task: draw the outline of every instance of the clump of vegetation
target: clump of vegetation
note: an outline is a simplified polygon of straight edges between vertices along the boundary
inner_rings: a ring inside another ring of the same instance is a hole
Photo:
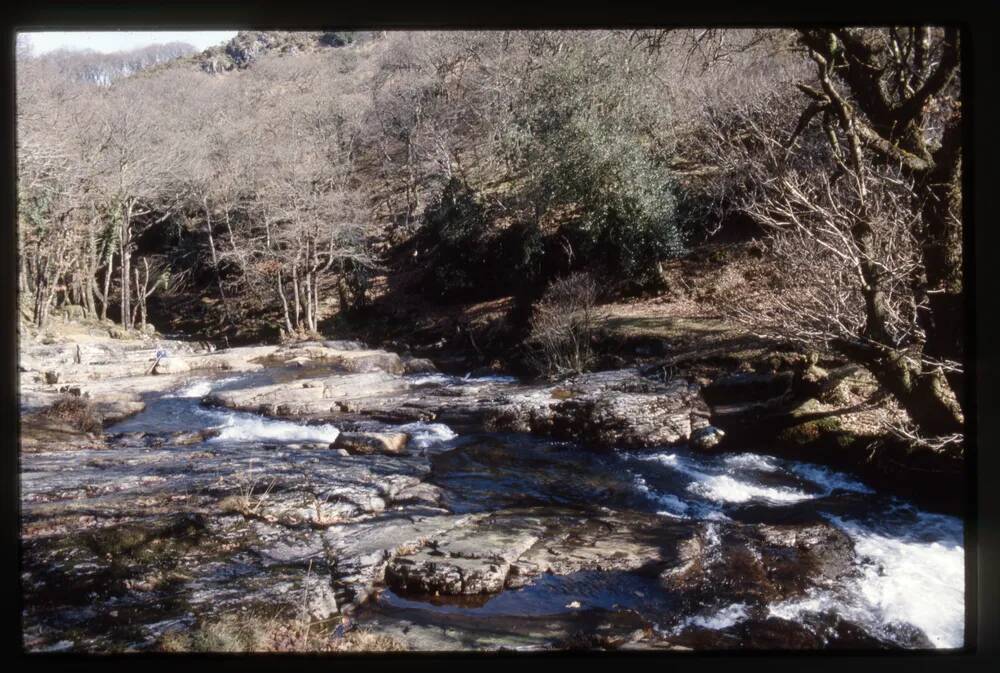
[[[137,521],[100,529],[88,534],[86,538],[88,546],[97,554],[114,558],[154,558],[163,560],[200,543],[206,525],[204,519],[198,515],[180,514],[162,522]]]
[[[590,366],[594,357],[592,342],[597,322],[596,304],[598,295],[596,282],[591,276],[577,273],[556,281],[551,284],[540,301],[535,306],[528,343],[533,352],[532,360],[537,370],[551,375],[583,372]]]
[[[407,648],[397,640],[389,636],[375,633],[368,629],[353,629],[339,636],[330,621],[314,622],[306,618],[294,619],[284,618],[279,615],[267,617],[257,612],[227,614],[203,623],[190,632],[172,631],[164,634],[159,643],[160,650],[166,652],[195,652],[204,653],[227,652],[380,652],[403,651]]]
[[[89,433],[98,433],[102,431],[102,420],[90,400],[78,395],[64,394],[43,411],[45,417],[65,423],[78,430]]]
[[[660,262],[683,251],[684,246],[675,215],[677,184],[668,165],[671,153],[655,140],[668,124],[661,106],[656,105],[655,67],[645,61],[626,67],[628,55],[613,46],[581,36],[525,36],[509,58],[493,65],[500,73],[521,78],[522,86],[500,92],[502,101],[462,101],[491,120],[493,150],[505,160],[489,178],[490,189],[476,190],[465,177],[451,176],[438,199],[426,208],[421,232],[433,247],[434,263],[428,274],[434,293],[443,296],[486,298],[503,294],[515,294],[550,280],[552,272],[588,271],[628,293],[658,285]]]
[[[516,222],[503,228],[496,226],[501,216],[496,207],[487,203],[482,194],[460,179],[452,178],[446,184],[437,200],[426,208],[420,235],[420,243],[426,257],[433,259],[423,275],[424,288],[433,296],[448,299],[483,299],[523,292],[537,282],[543,253],[543,242],[538,227],[530,223]]]
[[[242,473],[236,476],[236,483],[238,490],[238,494],[222,499],[219,504],[220,511],[241,514],[246,517],[256,517],[260,515],[268,500],[270,495],[278,480],[273,478],[265,483],[264,479],[259,479],[250,474]]]
[[[559,229],[570,250],[572,268],[586,269],[627,288],[638,289],[657,284],[657,263],[680,253],[684,247],[675,219],[675,183],[667,164],[670,153],[654,145],[656,130],[668,125],[661,110],[650,103],[656,99],[651,64],[642,62],[626,68],[627,54],[615,50],[605,51],[591,45],[570,43],[565,56],[548,62],[533,79],[528,103],[518,123],[524,127],[521,153],[527,176],[527,190],[532,201],[545,210],[571,209],[576,213]]]

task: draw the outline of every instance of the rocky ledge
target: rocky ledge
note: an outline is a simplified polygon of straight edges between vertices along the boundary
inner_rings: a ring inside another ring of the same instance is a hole
[[[556,385],[532,386],[492,380],[401,375],[390,353],[366,350],[351,357],[341,357],[341,353],[311,349],[312,356],[299,356],[303,366],[317,367],[329,362],[329,370],[288,383],[269,383],[213,393],[204,400],[207,404],[283,418],[344,420],[367,418],[386,422],[441,421],[461,427],[503,432],[529,432],[561,439],[579,441],[595,447],[641,447],[670,445],[701,437],[710,438],[715,430],[709,426],[709,413],[697,385],[683,380],[661,383],[641,376],[637,370],[629,369],[583,374]]]

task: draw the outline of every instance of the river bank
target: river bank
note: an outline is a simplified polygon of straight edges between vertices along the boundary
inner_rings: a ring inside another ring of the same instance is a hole
[[[456,376],[439,373],[432,362],[347,341],[218,350],[180,342],[95,340],[22,346],[22,531],[28,648],[81,650],[346,648],[419,649],[683,648],[954,647],[962,644],[962,521],[927,510],[858,474],[841,473],[823,464],[738,446],[739,431],[714,425],[736,390],[771,390],[782,381],[708,382],[653,375],[635,367],[586,374],[558,382],[527,382],[503,375]],[[43,410],[64,395],[88,400],[104,430],[86,434]],[[148,375],[157,349],[169,352]]]

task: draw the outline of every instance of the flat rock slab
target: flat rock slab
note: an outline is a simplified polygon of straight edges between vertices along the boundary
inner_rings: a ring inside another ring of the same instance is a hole
[[[363,373],[304,378],[294,383],[276,383],[215,392],[205,398],[205,403],[238,410],[255,412],[273,416],[301,416],[334,414],[345,411],[346,400],[376,396],[388,397],[405,391],[409,386],[402,377],[384,372]]]
[[[268,356],[268,360],[283,364],[294,363],[303,364],[322,364],[337,372],[345,373],[385,372],[402,375],[406,370],[403,360],[395,353],[374,349],[369,349],[357,342],[331,342],[307,342],[289,345],[278,348]]]
[[[388,563],[385,572],[385,583],[399,594],[464,595],[496,593],[504,589],[512,563],[537,542],[545,527],[541,519],[505,516],[501,513],[475,520],[471,525],[455,527],[412,553],[397,556]]]
[[[617,514],[595,518],[580,516],[565,516],[551,521],[546,535],[516,560],[506,584],[510,588],[522,586],[544,573],[563,575],[581,571],[631,571],[646,567],[668,566],[676,561],[681,545],[696,533],[690,523],[668,522],[654,515],[629,515]]]
[[[387,561],[397,555],[412,553],[421,548],[430,540],[445,534],[452,529],[467,523],[475,518],[469,515],[454,515],[439,511],[425,515],[402,515],[398,513],[386,513],[381,516],[328,529],[323,534],[324,543],[331,556],[336,559],[337,583],[345,594],[345,603],[356,606],[366,601],[374,591],[375,585],[383,581]]]

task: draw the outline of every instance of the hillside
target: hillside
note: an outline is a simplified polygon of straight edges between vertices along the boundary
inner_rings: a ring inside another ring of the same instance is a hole
[[[841,148],[859,140],[849,130],[836,132],[797,96],[813,95],[815,71],[791,46],[827,49],[810,31],[596,31],[347,33],[243,31],[228,43],[95,87],[48,70],[44,59],[25,59],[18,71],[22,268],[20,282],[24,321],[43,329],[53,311],[67,311],[223,344],[266,342],[348,334],[450,358],[458,368],[494,367],[555,377],[648,347],[613,329],[631,319],[617,308],[637,299],[661,306],[691,305],[694,316],[719,316],[729,326],[783,349],[862,363],[931,435],[954,436],[961,423],[961,336],[952,317],[961,292],[954,206],[920,210],[920,203],[954,204],[954,190],[912,200],[908,185],[943,185],[921,180],[930,166],[955,166],[957,121],[954,35],[935,31],[932,51],[939,77],[925,81],[935,88],[935,120],[913,117],[904,138],[890,116],[908,114],[916,99],[902,91],[892,113],[871,102],[862,138],[890,137],[854,158],[853,181],[840,180]],[[891,66],[882,33],[857,31],[836,38],[884,74]],[[869,85],[835,64],[827,79],[856,96]],[[870,215],[861,229],[851,219],[862,205]],[[936,232],[927,247],[914,243],[923,231]],[[903,165],[881,155],[900,146]],[[943,317],[929,321],[923,304]]]

